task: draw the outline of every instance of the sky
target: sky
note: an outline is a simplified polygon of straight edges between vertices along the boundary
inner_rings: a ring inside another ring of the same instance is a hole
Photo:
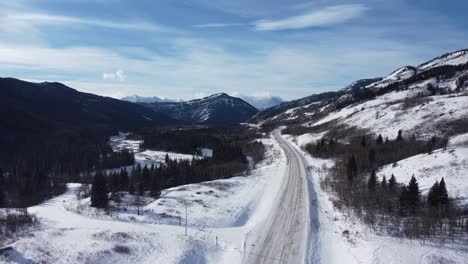
[[[384,76],[400,66],[416,65],[444,53],[468,47],[468,1],[462,0],[368,0],[358,1],[312,0],[135,0],[10,0],[0,2],[0,76],[36,81],[58,81],[81,91],[118,98],[134,94],[186,100],[221,92],[232,94],[263,97],[275,95],[290,100],[322,92],[340,89],[358,79]]]

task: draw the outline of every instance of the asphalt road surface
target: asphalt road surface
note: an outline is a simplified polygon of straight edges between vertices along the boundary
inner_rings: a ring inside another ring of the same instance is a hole
[[[288,142],[278,133],[274,133],[274,136],[284,151],[287,158],[287,166],[285,180],[276,201],[277,206],[270,213],[267,220],[263,226],[257,240],[254,245],[244,257],[243,264],[276,263],[285,263],[298,264],[310,262],[310,237],[309,233],[314,231],[310,228],[311,224],[311,219],[316,219],[316,217],[311,218],[310,215],[313,210],[309,210],[309,205],[315,205],[314,201],[309,203],[310,196],[308,192],[307,169],[302,154]]]

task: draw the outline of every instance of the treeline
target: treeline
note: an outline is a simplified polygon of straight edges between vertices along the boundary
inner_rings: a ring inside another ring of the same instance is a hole
[[[394,139],[384,139],[381,135],[374,137],[367,135],[352,138],[349,143],[342,143],[336,138],[324,139],[316,143],[306,145],[306,150],[313,155],[322,158],[333,158],[337,160],[331,174],[323,183],[323,187],[328,188],[336,194],[338,199],[335,203],[335,207],[351,209],[354,214],[377,231],[384,231],[393,235],[424,239],[434,237],[454,239],[468,231],[468,220],[466,212],[451,202],[442,175],[439,182],[435,182],[427,198],[421,195],[417,181],[414,176],[408,183],[397,183],[395,175],[377,175],[377,169],[384,165],[395,164],[400,160],[422,153],[429,153],[438,148],[446,147],[446,140],[434,137],[429,140],[418,140],[413,136],[405,138],[400,130]]]
[[[213,155],[210,159],[201,161],[196,161],[200,166],[203,164],[205,170],[210,171],[218,170],[228,172],[228,176],[233,167],[240,168],[242,167],[247,168],[247,155],[252,157],[254,163],[260,162],[264,158],[265,147],[260,141],[254,141],[262,136],[251,129],[241,126],[230,126],[228,127],[213,127],[182,129],[147,129],[139,132],[142,136],[143,142],[140,147],[147,149],[161,150],[188,154],[199,155],[200,149],[205,148],[212,149]]]
[[[161,190],[177,186],[224,178],[229,178],[244,173],[247,167],[246,160],[230,160],[227,162],[221,162],[207,158],[195,158],[191,160],[181,160],[171,159],[166,155],[165,161],[158,166],[146,166],[142,167],[139,165],[135,166],[133,170],[129,172],[123,169],[121,171],[107,174],[100,172],[96,173],[92,178],[91,201],[93,207],[102,208],[106,208],[110,199],[118,202],[119,198],[118,192],[127,192],[135,195],[142,196],[149,194],[155,198],[159,197]]]
[[[245,127],[241,126],[230,126],[226,127],[215,127],[193,128],[182,129],[164,128],[145,129],[137,132],[143,138],[142,148],[189,154],[198,154],[199,148],[208,148],[212,149],[216,152],[221,153],[226,146],[236,146],[240,148],[248,142],[260,137],[260,135]]]
[[[49,135],[37,134],[23,135],[19,134],[14,136],[6,133],[0,140],[2,148],[0,152],[0,207],[15,207],[24,208],[41,202],[64,191],[66,182],[80,182],[82,175],[90,174],[94,171],[115,167],[130,165],[134,163],[133,154],[127,151],[113,152],[108,142],[108,136],[115,132],[110,130],[90,130],[60,130],[56,133]]]

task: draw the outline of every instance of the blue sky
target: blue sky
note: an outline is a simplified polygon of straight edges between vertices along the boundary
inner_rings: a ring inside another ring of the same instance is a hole
[[[179,99],[189,99],[220,92],[258,96],[277,95],[289,100],[329,90],[337,90],[358,79],[382,76],[403,65],[415,65],[446,52],[468,47],[468,20],[466,16],[468,1],[408,0],[389,0],[346,1],[324,0],[311,1],[297,0],[142,0],[138,1],[110,0],[13,0],[0,2],[0,75],[38,81],[59,81],[79,90],[118,98],[127,95],[158,96]]]

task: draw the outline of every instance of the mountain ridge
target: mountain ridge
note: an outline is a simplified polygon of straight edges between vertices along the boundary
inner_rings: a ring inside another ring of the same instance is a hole
[[[258,112],[256,108],[240,98],[233,97],[225,93],[218,93],[203,98],[180,102],[140,103],[142,105],[155,111],[159,112],[168,113],[170,117],[186,124],[211,125],[234,124],[244,122]]]
[[[294,120],[292,114],[294,108],[302,107],[309,105],[308,111],[318,108],[324,104],[330,104],[330,108],[340,108],[363,100],[367,100],[377,95],[382,94],[399,89],[407,89],[410,87],[417,87],[424,86],[425,88],[432,87],[430,93],[443,93],[451,91],[468,84],[465,80],[468,79],[468,49],[463,49],[444,54],[422,63],[417,66],[404,66],[396,69],[386,76],[372,79],[364,79],[356,81],[344,88],[335,92],[328,92],[312,95],[262,110],[249,120],[250,123],[269,124]],[[367,85],[359,85],[363,83]]]

